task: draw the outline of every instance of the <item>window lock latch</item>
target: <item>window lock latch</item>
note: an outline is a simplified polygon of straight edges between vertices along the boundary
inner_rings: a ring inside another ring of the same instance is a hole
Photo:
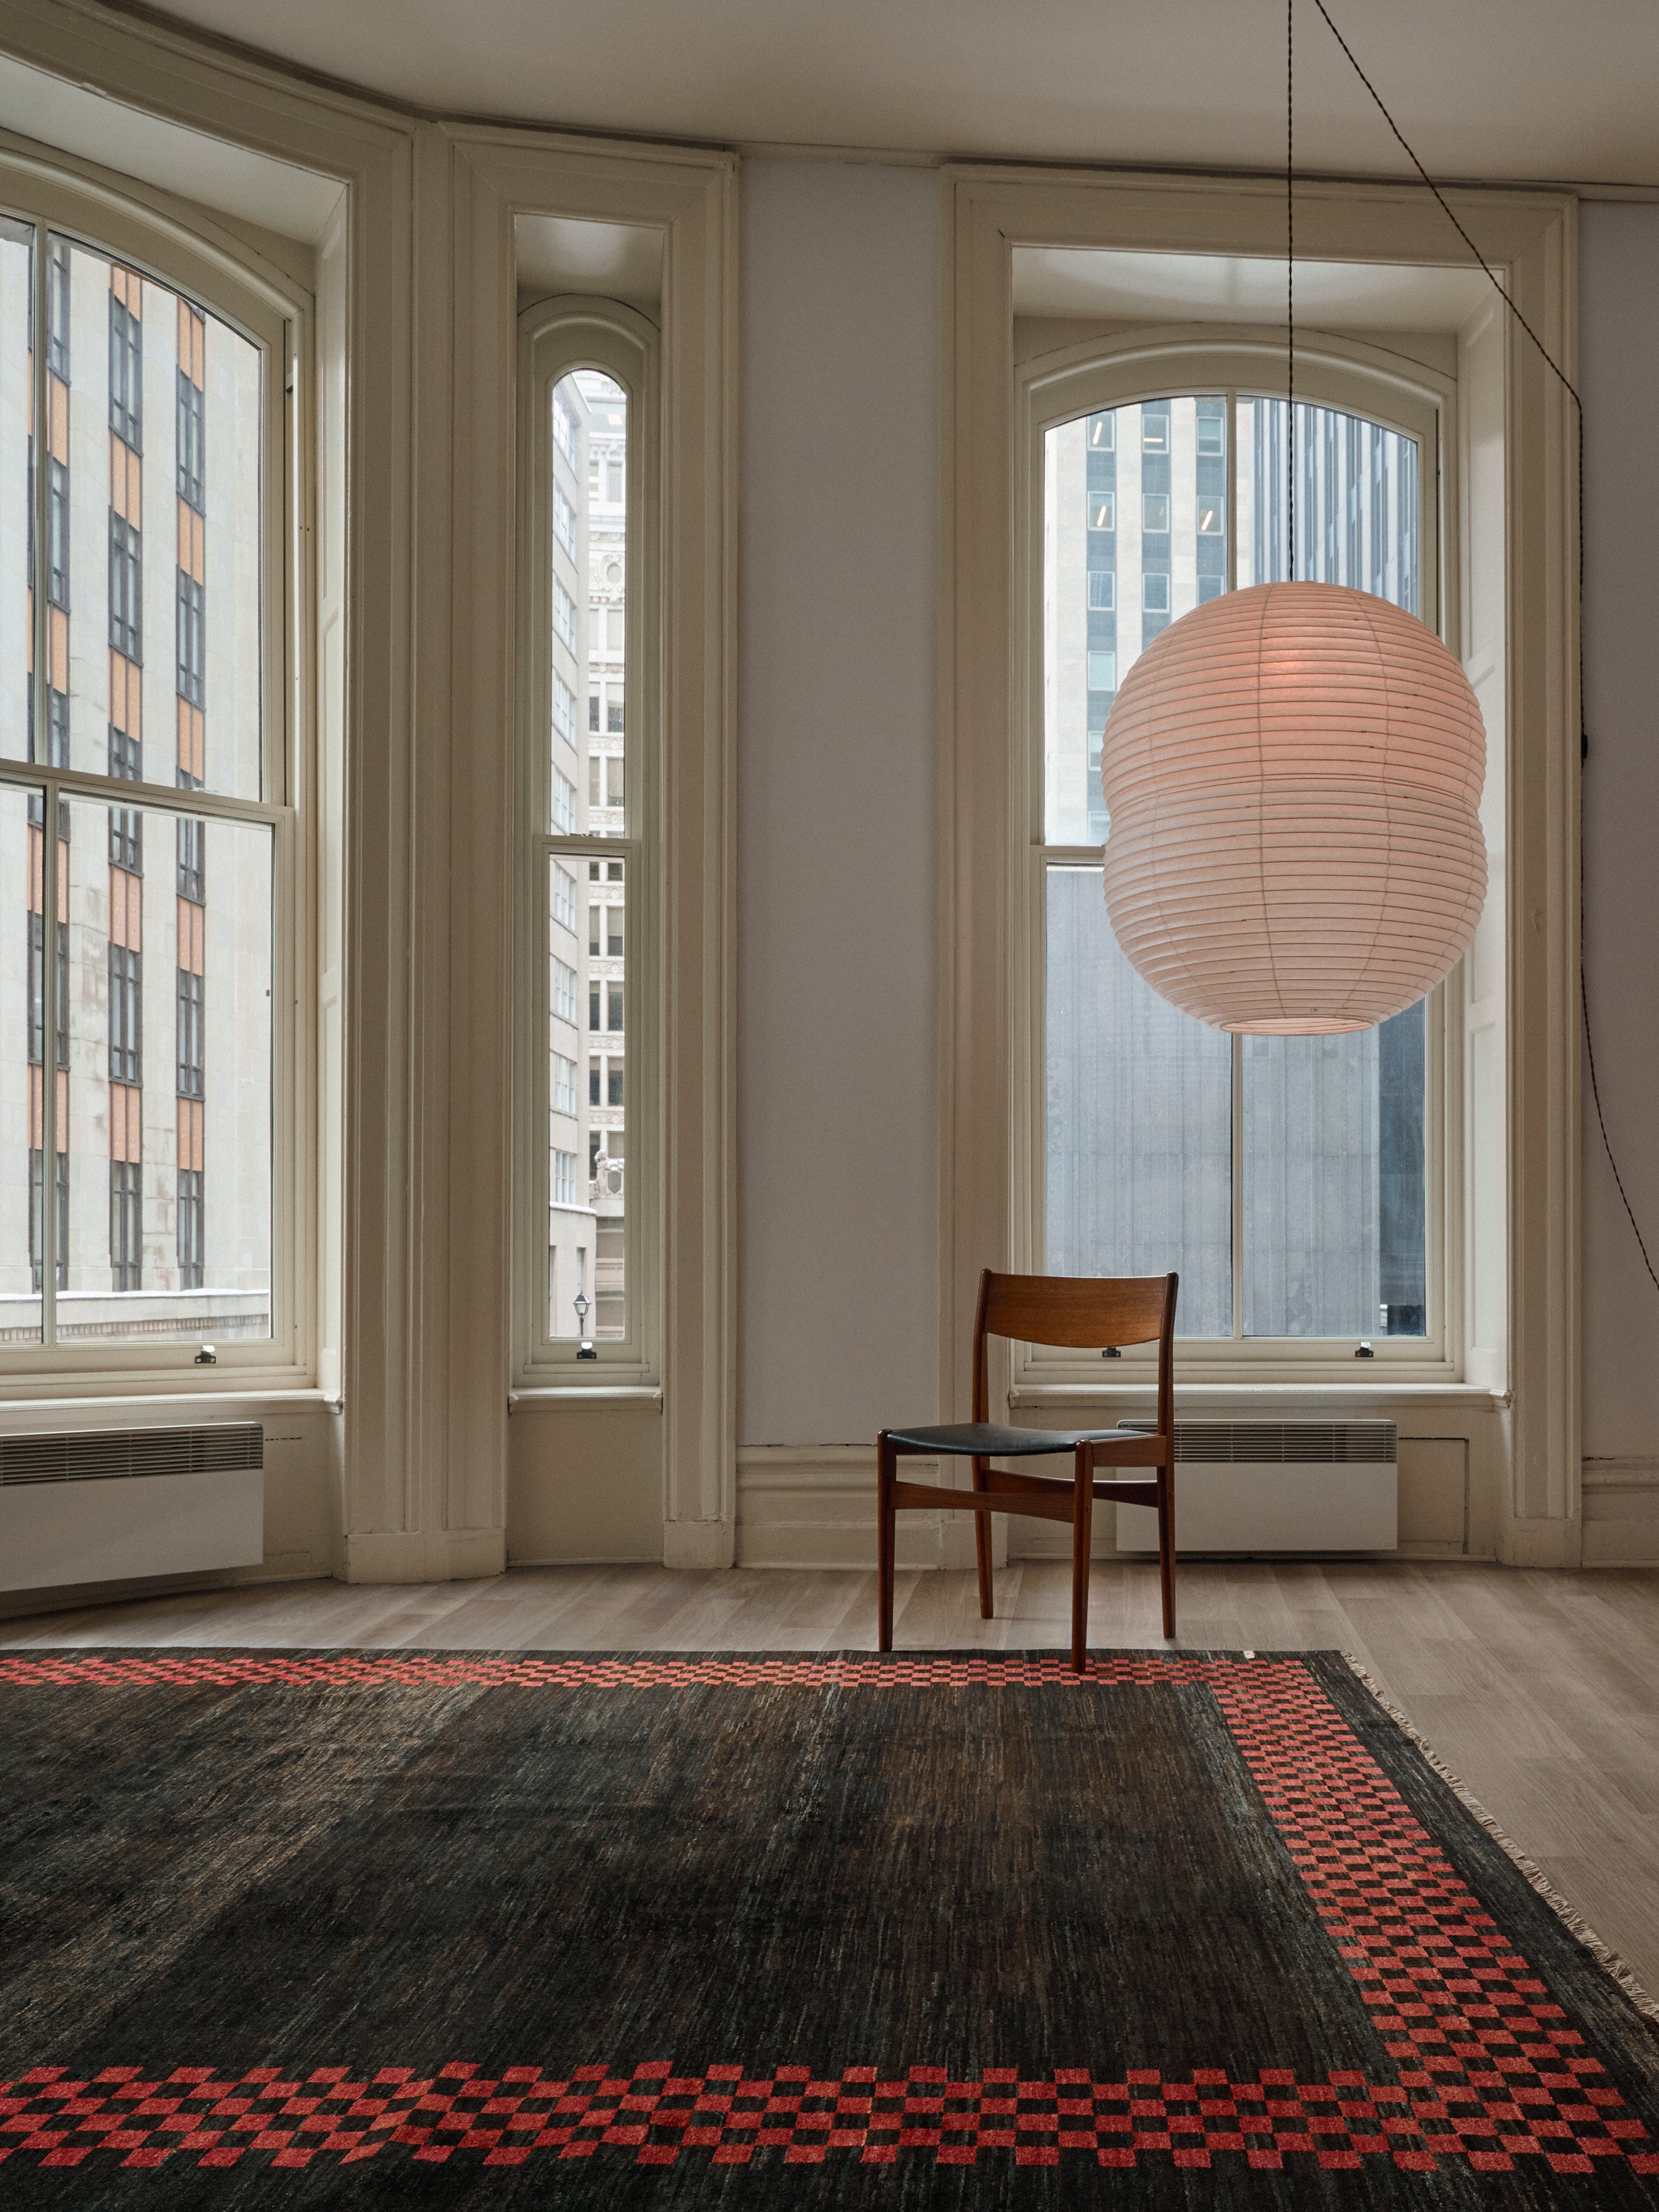
[[[1362,1340],[1356,1349],[1353,1356],[1357,1358],[1370,1359],[1375,1356],[1372,1346],[1369,1340]]]
[[[217,1358],[216,1346],[210,1344],[204,1343],[195,1356],[193,1364],[200,1365],[216,1365]]]
[[[1121,1349],[1116,1346],[1109,1346],[1103,1349],[1101,1356],[1104,1358],[1120,1359],[1121,1356]]]

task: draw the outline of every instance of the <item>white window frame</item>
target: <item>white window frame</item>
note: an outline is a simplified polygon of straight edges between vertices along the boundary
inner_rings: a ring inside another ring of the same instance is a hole
[[[312,611],[313,586],[305,548],[315,474],[311,461],[313,313],[310,295],[275,278],[270,263],[236,259],[220,229],[210,240],[188,210],[82,180],[73,167],[0,149],[0,212],[37,226],[36,329],[43,331],[47,234],[55,230],[132,268],[202,307],[262,351],[261,797],[258,801],[198,791],[183,807],[178,786],[52,768],[46,762],[0,761],[0,784],[46,793],[46,848],[52,850],[59,804],[73,800],[269,827],[272,832],[271,1118],[271,1334],[269,1340],[216,1341],[211,1369],[197,1364],[198,1342],[72,1344],[0,1347],[0,1401],[60,1395],[88,1384],[101,1391],[123,1383],[142,1391],[301,1388],[313,1381],[317,1355],[317,1225],[311,1202],[318,1163],[310,1039],[317,1016],[310,884],[315,757],[310,654],[300,626]],[[43,1209],[42,1327],[56,1307],[55,1205]],[[36,547],[46,548],[46,471],[36,470]],[[44,1066],[53,1065],[57,993],[47,990]],[[44,669],[45,592],[36,592],[35,669]],[[56,918],[56,870],[46,871],[47,943]],[[36,346],[37,420],[47,349]]]
[[[661,1367],[660,1097],[659,1022],[660,977],[658,668],[644,641],[660,635],[661,610],[657,568],[660,500],[659,407],[660,332],[643,314],[617,301],[569,297],[537,303],[520,317],[520,641],[519,690],[520,770],[520,912],[532,974],[547,956],[547,867],[554,859],[623,861],[629,915],[623,1031],[607,1030],[610,980],[589,974],[590,988],[601,984],[601,1029],[586,1031],[589,1052],[619,1035],[627,1038],[633,1098],[624,1229],[625,1337],[595,1343],[595,1358],[580,1361],[576,1340],[552,1338],[549,1327],[544,1242],[534,1231],[548,1217],[551,1169],[547,1140],[549,1055],[545,1042],[520,1054],[517,1177],[530,1202],[514,1208],[518,1254],[517,1379],[522,1387],[655,1386]],[[626,593],[638,617],[628,623],[622,678],[634,705],[623,740],[631,799],[619,835],[552,830],[550,806],[550,651],[544,647],[550,580],[551,406],[553,389],[563,376],[586,368],[603,372],[628,392]],[[536,1006],[520,1002],[520,1021],[538,1020]]]
[[[1251,397],[1283,398],[1283,353],[1252,334],[1218,328],[1172,343],[1129,332],[1079,347],[1063,368],[1019,380],[1024,423],[1024,562],[1017,569],[1026,670],[1021,728],[1024,756],[1018,840],[1028,869],[1021,945],[1025,1082],[1014,1120],[1017,1155],[1014,1231],[1018,1267],[1045,1272],[1043,1127],[1045,878],[1053,866],[1099,866],[1098,848],[1043,843],[1045,459],[1048,431],[1066,422],[1155,398],[1222,398],[1227,408],[1227,471],[1236,471],[1237,405]],[[1298,348],[1297,400],[1376,421],[1419,443],[1419,614],[1458,650],[1458,592],[1443,588],[1443,544],[1459,543],[1455,471],[1444,464],[1456,445],[1455,381],[1355,338]],[[1462,963],[1429,999],[1425,1060],[1425,1336],[1412,1339],[1370,1335],[1373,1355],[1364,1369],[1373,1381],[1441,1382],[1462,1379],[1462,1180],[1459,1158],[1448,1159],[1447,1132],[1462,1130],[1459,1054],[1448,1049],[1448,1024],[1462,1024]],[[1357,1338],[1249,1338],[1243,1334],[1243,1204],[1241,1038],[1233,1038],[1232,1336],[1180,1339],[1181,1370],[1190,1380],[1353,1379]],[[1099,1382],[1099,1358],[1034,1346],[1015,1353],[1015,1387]],[[1114,1379],[1127,1382],[1155,1361],[1156,1347],[1124,1348]],[[1228,586],[1236,580],[1236,545],[1231,501],[1226,544]]]

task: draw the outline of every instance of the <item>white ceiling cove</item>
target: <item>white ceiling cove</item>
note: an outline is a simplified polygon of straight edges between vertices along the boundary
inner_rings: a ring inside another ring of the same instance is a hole
[[[323,73],[440,112],[708,140],[1086,161],[1272,169],[1284,152],[1285,13],[1281,0],[614,0],[601,7],[535,0],[174,0],[173,16]],[[1659,4],[1652,0],[1329,0],[1331,13],[1431,172],[1451,178],[1659,184]],[[1405,159],[1309,0],[1297,8],[1298,161],[1340,173],[1406,174]]]

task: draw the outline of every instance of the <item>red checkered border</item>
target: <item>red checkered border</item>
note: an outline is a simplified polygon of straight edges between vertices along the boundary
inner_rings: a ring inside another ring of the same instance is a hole
[[[270,2067],[234,2076],[189,2066],[157,2078],[120,2066],[84,2081],[48,2067],[0,2086],[0,2160],[32,2153],[44,2166],[76,2166],[100,2149],[142,2167],[189,2152],[204,2166],[230,2166],[258,2152],[275,2167],[362,2160],[398,2145],[420,2161],[481,2152],[484,2165],[515,2166],[538,2151],[577,2159],[613,2145],[659,2165],[696,2148],[719,2163],[746,2163],[759,2149],[793,2163],[820,2163],[833,2151],[878,2163],[930,2148],[941,2164],[974,2163],[982,2150],[1044,2165],[1073,2154],[1121,2167],[1154,2153],[1196,2168],[1231,2153],[1254,2167],[1280,2168],[1288,2156],[1339,2169],[1380,2156],[1407,2170],[1431,2170],[1448,2156],[1495,2172],[1536,2158],[1556,2173],[1590,2173],[1606,2159],[1659,2174],[1650,2140],[1531,1966],[1507,1941],[1302,1662],[1104,1654],[1082,1682],[1059,1656],[785,1658],[155,1653],[115,1657],[63,1652],[0,1657],[0,1681],[113,1688],[162,1684],[273,1686],[1053,1686],[1079,1691],[1133,1683],[1204,1685],[1211,1690],[1398,2072],[1393,2082],[1341,2071],[1310,2084],[1269,2069],[1249,2081],[1204,2069],[1179,2081],[1142,2069],[1114,2082],[1082,2068],[1033,2078],[995,2069],[963,2082],[923,2065],[893,2081],[858,2065],[822,2080],[803,2067],[721,2064],[678,2074],[669,2061],[588,2065],[557,2080],[529,2065],[490,2078],[459,2062],[426,2079],[395,2067],[356,2081],[340,2066],[283,2078]]]

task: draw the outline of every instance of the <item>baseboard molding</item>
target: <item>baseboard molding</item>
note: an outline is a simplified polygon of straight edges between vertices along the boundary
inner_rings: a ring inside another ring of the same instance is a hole
[[[737,1564],[740,1565],[873,1570],[876,1561],[876,1455],[872,1446],[742,1446],[738,1454]],[[969,1516],[908,1510],[896,1516],[896,1562],[902,1570],[971,1567],[975,1561],[974,1531]],[[954,1480],[935,1462],[915,1457],[905,1464],[915,1480],[930,1482]],[[966,1486],[966,1462],[958,1479]]]
[[[352,1583],[394,1584],[492,1577],[503,1573],[506,1563],[505,1530],[498,1528],[484,1530],[389,1531],[349,1534],[344,1540],[343,1580]]]
[[[1583,1515],[1582,1564],[1585,1566],[1659,1566],[1659,1458],[1643,1456],[1605,1456],[1584,1459],[1582,1470]]]
[[[158,1597],[217,1590],[248,1585],[297,1582],[332,1578],[332,1564],[307,1553],[269,1555],[260,1563],[242,1567],[196,1571],[180,1575],[128,1578],[0,1594],[0,1620]]]

